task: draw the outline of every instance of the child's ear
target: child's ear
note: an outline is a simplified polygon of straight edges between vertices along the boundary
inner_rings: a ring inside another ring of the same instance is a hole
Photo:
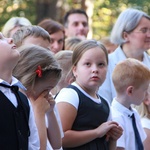
[[[76,76],[76,66],[74,66],[72,70],[72,72],[75,78],[76,78],[77,74]]]
[[[127,91],[126,89],[127,95],[129,95],[129,96],[133,94],[134,88],[133,86],[131,86],[127,87]]]

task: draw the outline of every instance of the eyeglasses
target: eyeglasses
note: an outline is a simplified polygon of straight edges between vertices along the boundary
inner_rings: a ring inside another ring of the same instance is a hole
[[[150,28],[143,28],[141,29],[133,32],[137,33],[141,33],[146,34],[150,33]]]

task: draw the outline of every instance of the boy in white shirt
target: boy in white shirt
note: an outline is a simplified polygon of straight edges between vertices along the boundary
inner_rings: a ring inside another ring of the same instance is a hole
[[[112,103],[112,112],[113,120],[119,123],[122,128],[123,128],[123,132],[122,136],[118,139],[117,144],[117,150],[143,150],[143,142],[146,138],[146,135],[141,125],[140,119],[139,115],[135,109],[131,108],[131,104],[138,105],[140,105],[144,99],[146,94],[146,92],[150,82],[150,70],[139,61],[131,58],[129,58],[125,60],[116,65],[112,75],[112,78],[117,94]],[[132,117],[134,114],[137,130],[139,131],[134,131],[134,125],[131,123],[133,122]],[[139,132],[139,137],[136,137],[136,133],[138,134]],[[140,145],[138,144],[141,143]]]
[[[0,32],[0,121],[1,119],[0,128],[0,149],[11,149],[15,150],[19,149],[26,150],[39,150],[39,139],[37,129],[35,123],[33,112],[32,108],[30,103],[25,95],[18,91],[18,88],[25,89],[23,85],[15,78],[12,76],[12,72],[17,63],[19,59],[20,53],[16,50],[16,46],[13,42],[12,38],[5,38]],[[13,89],[16,89],[16,92],[13,91]],[[16,95],[17,92],[17,97]]]

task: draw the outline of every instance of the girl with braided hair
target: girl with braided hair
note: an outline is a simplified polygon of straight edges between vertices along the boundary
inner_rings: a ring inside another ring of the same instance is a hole
[[[27,89],[26,91],[23,91],[29,98],[31,102],[33,109],[35,117],[35,121],[37,126],[40,139],[40,149],[43,150],[50,150],[57,149],[61,148],[61,134],[59,126],[57,121],[56,114],[54,111],[55,107],[55,102],[51,94],[50,93],[51,89],[55,87],[59,80],[61,76],[61,70],[57,62],[53,56],[52,52],[42,47],[34,45],[30,45],[26,46],[23,46],[19,47],[20,57],[18,63],[14,69],[13,75],[19,79]]]

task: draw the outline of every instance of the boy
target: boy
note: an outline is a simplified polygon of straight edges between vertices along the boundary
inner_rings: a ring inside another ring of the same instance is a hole
[[[33,26],[26,26],[22,27],[17,31],[16,32],[13,36],[13,38],[12,36],[13,40],[17,47],[19,47],[26,44],[33,44],[38,45],[45,48],[50,50],[50,36],[48,32],[41,27],[32,25]]]
[[[37,129],[35,123],[33,112],[31,105],[28,100],[27,97],[20,92],[18,91],[18,87],[24,89],[24,87],[17,79],[12,76],[12,72],[17,63],[19,59],[20,53],[16,50],[16,46],[13,42],[12,38],[5,38],[0,32],[0,87],[0,121],[1,119],[0,128],[0,149],[11,150],[9,149],[16,150],[20,149],[25,150],[38,150],[39,148],[39,141]]]
[[[112,75],[112,78],[117,94],[112,103],[112,112],[113,120],[119,123],[122,128],[123,128],[123,132],[122,136],[118,139],[117,144],[117,150],[143,150],[143,142],[146,138],[146,135],[141,125],[140,119],[139,115],[135,109],[131,108],[131,104],[138,105],[140,105],[144,99],[150,82],[150,70],[139,61],[132,58],[129,58],[125,60],[116,65]]]

